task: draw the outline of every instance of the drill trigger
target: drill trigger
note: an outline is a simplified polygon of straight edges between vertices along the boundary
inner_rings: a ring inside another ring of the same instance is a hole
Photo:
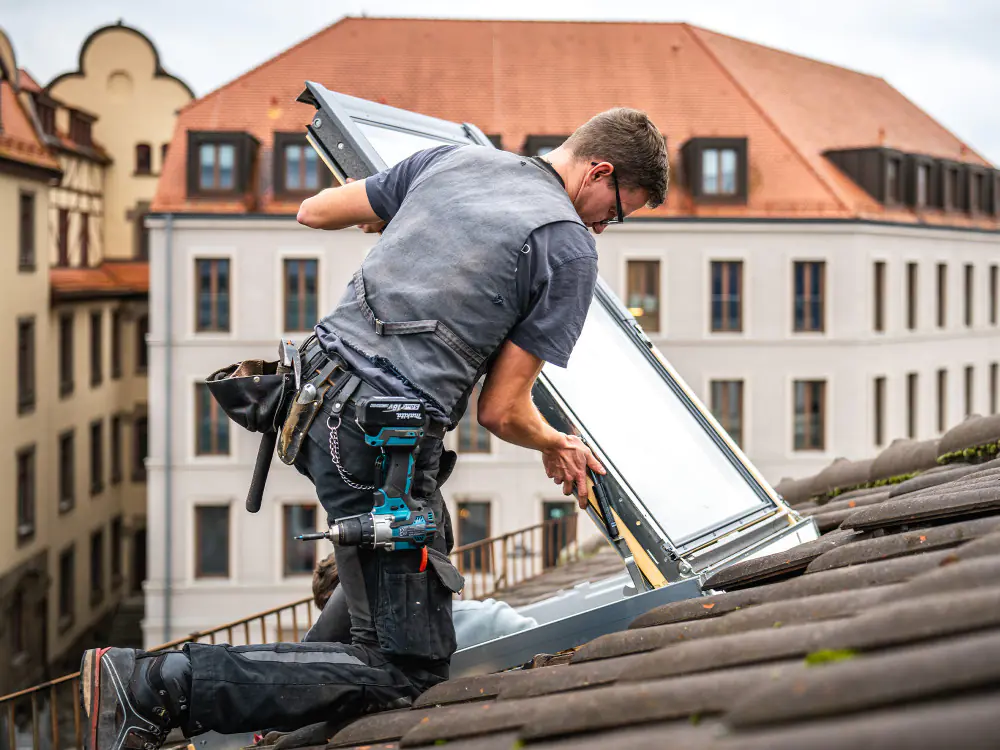
[[[421,546],[421,562],[419,568],[419,572],[425,572],[427,566],[428,560],[428,552],[426,546]]]

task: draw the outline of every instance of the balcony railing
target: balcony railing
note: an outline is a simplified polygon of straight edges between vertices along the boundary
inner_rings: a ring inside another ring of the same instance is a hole
[[[577,515],[570,515],[506,534],[454,548],[450,556],[466,580],[462,598],[482,598],[525,581],[554,567],[578,559],[580,552],[577,536]],[[58,750],[82,747],[81,712],[78,698],[79,676],[77,672],[0,698],[0,750]],[[241,645],[300,640],[314,621],[314,600],[309,597],[165,643],[149,651],[177,649],[187,643],[202,642]]]
[[[465,587],[462,593],[462,599],[479,599],[516,585],[559,565],[579,559],[580,551],[577,536],[577,514],[572,514],[523,529],[454,548],[451,554],[453,562],[465,578]]]
[[[82,747],[81,716],[78,694],[80,676],[77,672],[0,698],[0,750],[20,750],[30,748],[37,750],[57,750]],[[313,622],[313,598],[309,597],[203,631],[197,632],[150,649],[156,651],[176,649],[187,643],[196,642],[215,643],[224,633],[224,642],[235,646],[289,640],[299,641]]]

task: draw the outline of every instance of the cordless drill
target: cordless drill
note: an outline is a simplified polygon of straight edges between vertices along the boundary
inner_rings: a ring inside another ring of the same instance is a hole
[[[327,532],[299,535],[298,540],[327,539],[337,546],[358,546],[371,549],[400,550],[420,549],[432,543],[436,532],[436,522],[433,511],[410,496],[414,472],[414,451],[424,432],[425,409],[422,401],[403,397],[380,397],[361,401],[357,407],[357,421],[363,432],[366,444],[382,451],[376,462],[376,485],[373,510],[369,513],[337,519]]]

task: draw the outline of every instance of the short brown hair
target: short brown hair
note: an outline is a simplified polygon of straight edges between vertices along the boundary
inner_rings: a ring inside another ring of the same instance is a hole
[[[317,564],[314,570],[312,582],[314,601],[318,609],[323,609],[339,582],[339,576],[334,553],[331,553]]]
[[[645,189],[649,194],[648,207],[654,208],[664,202],[669,182],[669,165],[665,140],[663,136],[644,112],[632,108],[617,107],[598,114],[582,125],[564,143],[576,158],[610,162],[614,167],[619,183],[628,187]]]

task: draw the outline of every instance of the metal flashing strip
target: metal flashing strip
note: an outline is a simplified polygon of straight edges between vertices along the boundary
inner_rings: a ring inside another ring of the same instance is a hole
[[[559,607],[573,612],[567,616],[540,623],[537,627],[493,640],[457,651],[452,657],[450,678],[500,671],[520,666],[542,653],[556,653],[580,646],[602,635],[623,630],[638,616],[660,605],[701,596],[701,588],[697,579],[688,579],[628,597],[620,593],[618,600],[595,606],[583,596],[574,603],[585,608],[575,611],[573,598],[557,599]],[[520,613],[533,615],[530,608],[521,608]],[[628,581],[625,575],[618,584]]]

